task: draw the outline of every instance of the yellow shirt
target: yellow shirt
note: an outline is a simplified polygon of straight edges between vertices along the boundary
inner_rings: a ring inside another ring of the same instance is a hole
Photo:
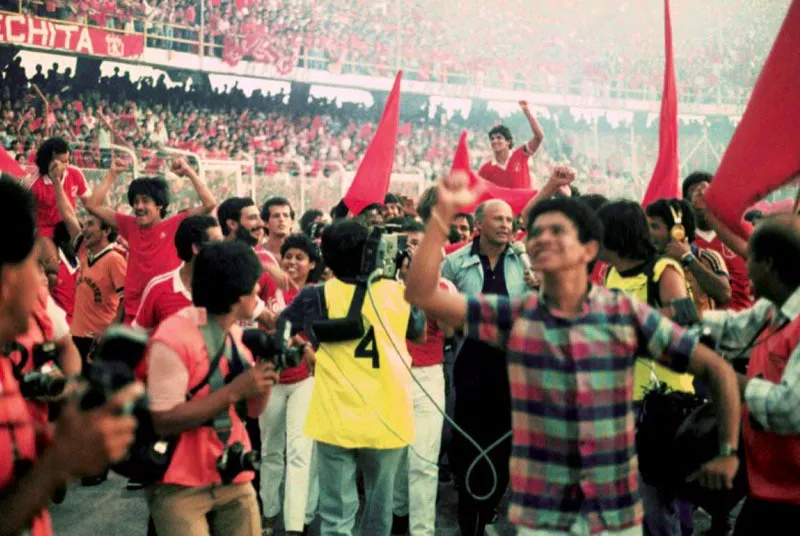
[[[655,374],[659,381],[664,383],[674,390],[683,392],[694,393],[693,376],[689,374],[679,374],[649,359],[639,358],[635,366],[634,393],[634,401],[642,400],[645,391],[652,382],[652,375]],[[610,267],[606,279],[606,287],[610,289],[617,289],[634,296],[644,302],[648,301],[648,295],[647,275],[643,272],[630,277],[622,277],[614,267]],[[669,258],[661,258],[655,264],[653,271],[653,280],[658,283],[664,271],[668,266],[676,269],[685,280],[684,271],[678,262]],[[691,291],[687,288],[690,297],[692,297]]]
[[[321,343],[316,355],[315,384],[304,433],[315,440],[345,448],[363,448],[388,449],[404,447],[413,441],[413,409],[411,395],[411,378],[405,364],[410,366],[411,360],[406,344],[406,333],[411,308],[404,298],[402,285],[394,281],[380,280],[372,285],[373,300],[379,305],[380,316],[386,329],[381,325],[369,296],[365,297],[362,313],[365,329],[363,339],[336,343]],[[333,279],[326,283],[324,289],[329,319],[346,318],[356,286]],[[389,332],[399,353],[391,343]]]

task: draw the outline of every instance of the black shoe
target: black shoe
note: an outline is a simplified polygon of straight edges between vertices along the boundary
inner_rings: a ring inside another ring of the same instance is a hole
[[[401,516],[393,515],[393,520],[392,525],[391,534],[396,535],[403,535],[408,534],[409,530],[409,515]]]

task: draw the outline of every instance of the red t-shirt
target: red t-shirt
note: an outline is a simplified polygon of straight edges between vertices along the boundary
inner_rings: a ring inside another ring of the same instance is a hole
[[[63,220],[56,204],[54,188],[51,180],[44,176],[38,176],[30,185],[30,190],[36,201],[36,216],[39,235],[41,235],[52,239],[55,225]],[[63,187],[71,205],[75,208],[76,204],[76,197],[81,197],[87,194],[88,190],[84,175],[78,168],[69,165],[65,170],[62,180]]]
[[[416,344],[410,341],[406,341],[409,353],[412,359],[412,367],[426,367],[436,365],[443,363],[444,357],[444,336],[442,330],[434,319],[427,315],[427,337],[425,343],[421,344]],[[439,281],[439,289],[451,292],[456,292],[455,286],[450,282],[441,278]]]
[[[528,162],[529,155],[526,144],[514,150],[511,154],[507,162],[503,165],[499,164],[494,158],[484,163],[479,170],[479,175],[483,178],[499,186],[507,188],[526,189],[531,189],[531,180]]]
[[[446,256],[464,247],[472,244],[472,241],[466,241],[464,242],[460,242],[444,246],[444,252]]]
[[[128,266],[125,284],[124,306],[126,315],[136,316],[144,289],[153,277],[175,269],[181,264],[174,245],[174,235],[179,225],[187,216],[189,212],[183,212],[164,220],[151,227],[142,228],[137,225],[133,216],[117,213],[115,218],[119,235],[123,237],[128,244],[129,251]]]
[[[156,329],[163,321],[177,312],[192,305],[192,295],[180,279],[179,268],[153,278],[142,293],[140,305],[132,326],[149,330]]]
[[[79,266],[72,267],[66,260],[60,250],[59,251],[61,258],[59,268],[59,272],[56,283],[51,293],[54,301],[66,312],[68,324],[72,325],[72,321],[75,305],[75,288],[79,270]]]
[[[729,303],[720,306],[720,308],[738,311],[746,309],[752,306],[753,302],[751,294],[751,287],[745,260],[725,246],[714,232],[707,233],[697,230],[694,245],[702,249],[710,249],[720,254],[723,258],[728,269],[732,294]],[[700,234],[706,234],[705,238]]]

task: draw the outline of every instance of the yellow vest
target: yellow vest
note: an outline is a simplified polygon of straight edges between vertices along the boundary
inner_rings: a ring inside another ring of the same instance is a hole
[[[362,339],[337,343],[321,343],[316,355],[315,383],[304,433],[315,440],[345,448],[393,449],[403,447],[413,442],[413,409],[411,395],[411,377],[404,363],[410,366],[411,360],[406,344],[406,333],[411,308],[404,298],[402,285],[394,281],[380,280],[372,285],[371,290],[385,328],[381,325],[369,296],[365,298],[362,313],[366,333]],[[325,284],[324,290],[329,319],[346,317],[356,287],[333,278]],[[399,353],[389,340],[390,333]]]
[[[673,390],[690,393],[694,393],[693,376],[689,374],[679,374],[647,358],[639,358],[635,365],[634,394],[634,401],[642,400],[645,389],[651,384],[653,372],[660,382],[666,383]],[[606,287],[610,289],[618,289],[644,302],[648,301],[647,277],[644,272],[631,277],[622,277],[614,267],[610,267],[606,279]],[[684,272],[679,262],[669,258],[661,258],[655,264],[653,271],[653,280],[658,283],[665,269],[669,266],[675,269],[685,278]],[[687,287],[687,291],[692,298],[691,290]]]

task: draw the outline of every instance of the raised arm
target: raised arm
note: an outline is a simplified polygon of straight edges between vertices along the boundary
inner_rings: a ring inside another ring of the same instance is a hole
[[[56,204],[59,211],[65,224],[71,240],[74,240],[77,235],[81,233],[81,227],[76,211],[70,202],[63,187],[61,180],[57,179],[51,181],[53,182]],[[63,165],[55,159],[51,162],[49,176],[52,177],[60,177],[63,172]]]
[[[108,172],[96,188],[94,188],[91,195],[85,202],[85,206],[88,212],[100,219],[108,225],[116,226],[116,211],[112,208],[104,205],[110,190],[113,184],[118,177],[127,167],[123,160],[119,159],[114,159]]]
[[[574,182],[576,175],[575,170],[569,166],[559,165],[554,168],[549,179],[542,188],[527,204],[521,214],[523,225],[527,227],[527,215],[533,206],[542,201],[548,199]]]
[[[187,163],[185,159],[179,158],[172,163],[172,171],[178,175],[187,177],[192,183],[203,205],[193,208],[188,211],[188,216],[197,215],[204,215],[209,214],[213,211],[217,204],[217,200],[207,185],[197,174],[191,166]]]
[[[432,209],[431,218],[422,241],[415,255],[409,271],[405,292],[405,297],[409,303],[440,319],[449,326],[460,327],[465,324],[467,312],[467,302],[465,296],[459,293],[440,290],[439,285],[441,252],[449,234],[449,225],[459,208],[474,203],[476,195],[468,189],[469,180],[466,174],[458,172],[451,176],[440,180],[437,187],[437,205]]]
[[[534,137],[526,143],[527,152],[531,155],[534,155],[540,146],[544,138],[544,133],[537,119],[533,115],[529,108],[527,101],[524,100],[519,102],[521,109],[525,115],[533,132]]]
[[[693,194],[693,204],[697,207],[704,210],[706,221],[717,234],[722,242],[730,249],[745,260],[748,258],[747,245],[747,241],[749,237],[741,237],[716,218],[714,214],[706,208],[704,195],[708,184],[702,184],[698,186]]]

